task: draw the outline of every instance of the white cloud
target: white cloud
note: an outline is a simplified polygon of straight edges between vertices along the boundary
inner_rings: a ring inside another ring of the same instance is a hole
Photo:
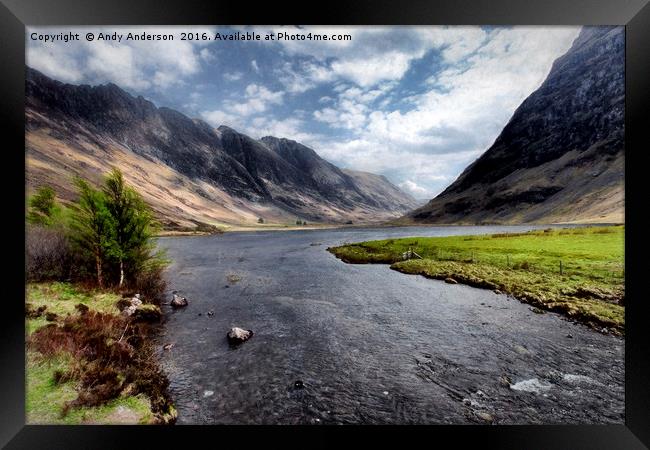
[[[319,140],[320,136],[302,131],[304,127],[304,123],[301,119],[290,118],[279,120],[262,117],[257,117],[252,122],[252,126],[247,128],[248,134],[255,138],[260,138],[266,136],[282,137],[294,140],[308,146],[314,146]]]
[[[333,72],[342,77],[353,81],[360,86],[365,87],[373,86],[379,82],[389,80],[399,80],[405,74],[414,55],[395,51],[359,60],[335,61],[332,65]]]
[[[370,106],[377,97],[372,90],[357,88],[340,88],[336,105],[314,111],[314,118],[335,128],[343,128],[353,133],[352,138],[335,139],[319,148],[327,159],[352,168],[393,174],[401,184],[408,181],[437,194],[473,160],[489,147],[517,107],[545,78],[553,61],[567,50],[579,31],[575,28],[516,27],[509,29],[500,29],[487,33],[479,30],[458,41],[441,40],[437,31],[428,34],[433,43],[443,42],[443,56],[448,65],[435,78],[435,82],[429,90],[409,97],[412,103],[411,109],[404,111],[390,108],[390,103],[382,104],[385,109]],[[412,189],[412,185],[407,182],[406,187]],[[458,30],[451,30],[458,37]]]
[[[230,111],[242,116],[249,116],[266,111],[270,105],[279,104],[283,103],[283,98],[284,92],[280,91],[274,92],[263,86],[255,84],[249,84],[245,90],[245,98],[248,100],[244,102],[238,101],[230,101],[225,104]]]
[[[178,37],[172,41],[127,41],[117,42],[96,40],[90,43],[85,40],[69,42],[63,45],[27,40],[27,64],[51,77],[67,82],[97,84],[113,82],[125,88],[141,91],[149,89],[161,90],[183,83],[187,77],[198,73],[206,56],[205,50],[206,41],[181,41],[178,34],[181,29],[177,27],[147,27],[146,32],[153,34],[174,34]],[[65,31],[77,32],[82,36],[91,31],[97,35],[101,32],[124,34],[141,32],[143,28],[127,27],[69,27]],[[27,33],[59,33],[61,29],[50,27],[30,27]],[[197,28],[193,31],[213,33],[213,29]]]
[[[409,193],[416,198],[429,198],[432,193],[427,189],[421,186],[410,180],[407,180],[398,184],[400,188]]]
[[[223,78],[227,81],[235,81],[239,80],[245,75],[241,72],[227,72],[223,74]]]
[[[215,77],[234,83],[215,95],[214,86],[201,92],[203,97],[190,95],[197,87],[189,81],[209,62],[216,66],[223,60],[221,49],[218,55],[202,41],[155,42],[123,44],[81,42],[55,46],[28,42],[27,60],[29,65],[63,81],[96,83],[110,81],[138,91],[184,88],[183,104],[214,125],[225,124],[256,137],[266,134],[290,138],[310,144],[323,156],[341,166],[385,174],[415,195],[435,195],[457,176],[463,168],[489,147],[517,107],[545,78],[554,59],[566,51],[579,31],[578,27],[518,27],[482,29],[478,27],[310,27],[283,27],[291,32],[352,34],[352,41],[297,41],[250,43],[251,55],[214,72]],[[261,32],[279,27],[255,27]],[[314,129],[323,134],[318,135],[305,131]]]
[[[217,127],[221,125],[225,125],[233,127],[236,125],[233,120],[234,116],[225,112],[221,110],[212,110],[210,111],[205,111],[201,112],[201,117],[214,127]]]
[[[201,112],[201,116],[211,124],[215,126],[222,125],[227,125],[242,131],[256,130],[258,127],[253,124],[261,124],[260,120],[264,120],[265,127],[270,127],[271,122],[267,119],[256,117],[257,115],[266,111],[274,105],[279,105],[283,103],[284,91],[272,91],[266,87],[258,84],[252,83],[245,88],[243,97],[246,101],[238,100],[239,101],[231,100],[224,102],[224,109],[208,110]],[[285,122],[294,125],[299,122]],[[280,126],[278,121],[275,126]],[[259,131],[253,134],[259,134]]]
[[[216,59],[216,57],[213,52],[206,48],[202,48],[199,53],[202,60],[208,63],[214,62]]]

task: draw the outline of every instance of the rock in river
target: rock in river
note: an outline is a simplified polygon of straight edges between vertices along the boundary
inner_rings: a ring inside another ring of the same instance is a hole
[[[230,344],[239,344],[245,342],[253,336],[253,330],[245,330],[241,328],[237,327],[233,327],[227,334],[227,339]]]
[[[183,307],[188,305],[188,300],[184,297],[180,296],[175,293],[174,293],[171,301],[170,304],[172,307]]]

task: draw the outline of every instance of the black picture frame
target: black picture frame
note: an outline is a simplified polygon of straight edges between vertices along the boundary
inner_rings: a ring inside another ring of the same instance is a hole
[[[216,0],[209,1],[97,0],[0,0],[0,121],[5,127],[2,139],[4,170],[5,248],[12,244],[12,251],[4,258],[0,338],[1,351],[0,388],[2,404],[0,418],[0,444],[10,448],[113,448],[145,445],[149,448],[178,447],[202,438],[212,447],[230,441],[249,446],[253,436],[265,445],[271,442],[294,443],[306,448],[326,446],[331,439],[347,441],[352,437],[362,437],[366,445],[373,443],[410,445],[410,438],[421,438],[432,445],[445,441],[454,446],[472,444],[487,448],[604,448],[647,448],[650,444],[650,361],[648,329],[645,323],[649,303],[643,294],[646,254],[642,218],[645,202],[643,154],[648,141],[650,77],[650,7],[647,0],[599,0],[527,2],[504,0],[387,1],[381,0],[311,2],[302,8],[294,4],[281,5],[276,2],[254,4],[248,1]],[[25,426],[25,370],[24,289],[24,244],[24,199],[11,188],[25,182],[24,155],[20,150],[24,143],[25,26],[34,25],[289,24],[430,25],[624,25],[626,29],[626,142],[625,146],[626,224],[625,260],[626,268],[625,425],[599,426],[371,426],[312,427],[184,426],[169,427],[143,426]]]

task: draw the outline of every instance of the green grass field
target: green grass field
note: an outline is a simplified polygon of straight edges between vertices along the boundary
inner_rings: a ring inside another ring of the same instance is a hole
[[[436,237],[432,238],[419,237],[361,242],[327,249],[348,264],[376,263],[391,264],[391,269],[410,274],[417,274],[436,279],[451,278],[460,283],[502,291],[542,309],[558,312],[597,328],[607,327],[618,333],[624,333],[624,226],[609,226],[538,230],[533,232],[467,236]],[[404,260],[403,253],[411,250],[422,257]]]
[[[144,424],[152,422],[153,418],[149,400],[145,395],[125,396],[115,399],[104,405],[91,407],[87,406],[71,409],[67,415],[62,414],[65,403],[74,400],[78,395],[74,381],[56,382],[56,373],[67,372],[74,364],[71,354],[63,352],[50,356],[45,356],[28,347],[26,365],[26,424],[104,424],[127,423]],[[69,283],[59,282],[50,283],[28,283],[27,288],[27,301],[34,310],[40,306],[46,306],[45,312],[55,313],[58,317],[54,322],[75,313],[75,305],[81,302],[93,310],[109,313],[120,314],[115,302],[120,298],[117,294],[107,292],[83,290]],[[27,338],[38,329],[51,323],[43,316],[26,319]]]

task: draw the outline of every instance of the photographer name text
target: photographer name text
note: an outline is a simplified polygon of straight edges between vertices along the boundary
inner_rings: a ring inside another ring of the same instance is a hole
[[[352,37],[350,34],[324,33],[311,33],[269,32],[264,34],[256,32],[238,32],[228,33],[187,32],[173,33],[150,33],[146,32],[112,33],[98,32],[78,33],[72,32],[52,34],[32,32],[29,38],[34,41],[40,41],[46,43],[65,43],[84,40],[89,41],[103,41],[119,43],[133,41],[172,41],[176,40],[187,41],[222,41],[226,42],[239,41],[351,41]]]

